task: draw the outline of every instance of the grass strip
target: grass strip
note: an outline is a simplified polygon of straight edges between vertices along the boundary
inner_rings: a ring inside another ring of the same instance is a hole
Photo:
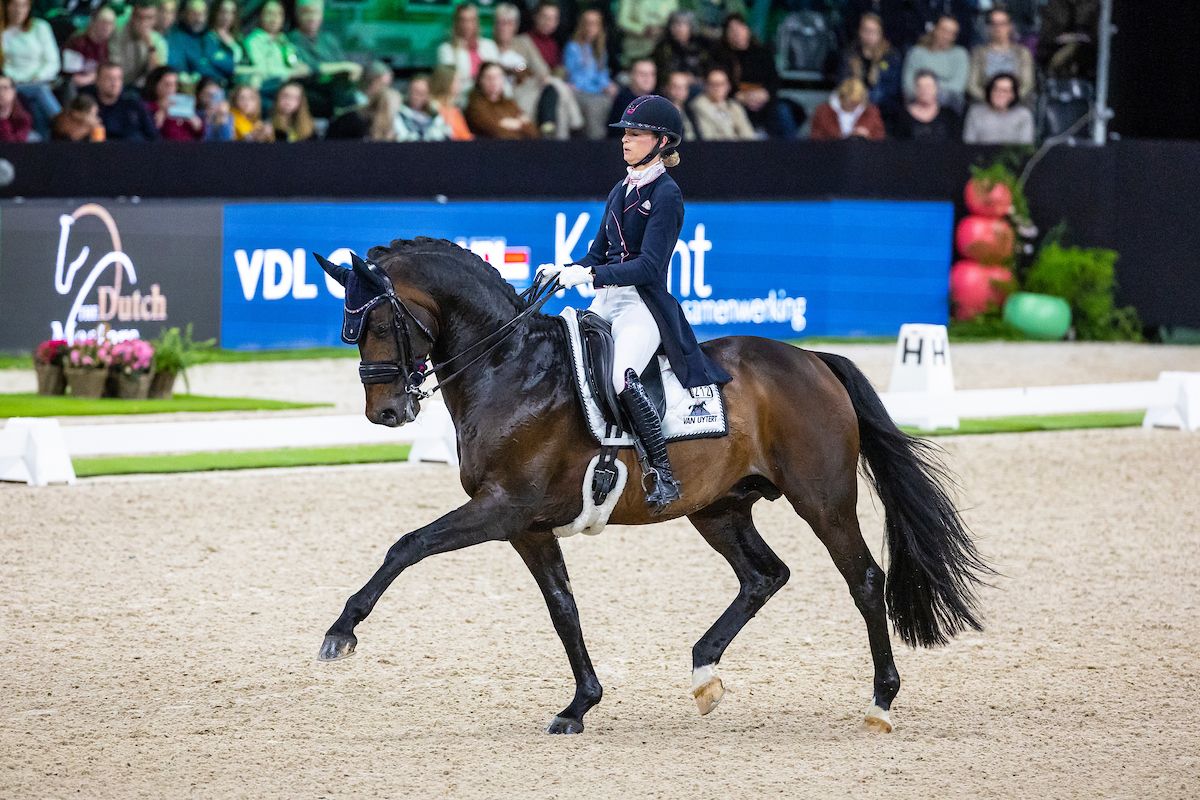
[[[141,400],[127,400],[115,398],[90,399],[67,396],[44,396],[31,393],[0,394],[0,419],[11,417],[52,417],[143,414],[187,412],[260,411],[291,410],[327,407],[332,404],[299,403],[256,398],[220,397],[181,394],[169,399]]]
[[[410,449],[409,444],[379,444],[340,447],[298,448],[163,455],[77,458],[72,461],[78,477],[136,474],[158,474],[285,467],[318,466],[390,462],[406,460]]]
[[[943,436],[1073,430],[1080,429],[1133,427],[1142,425],[1144,412],[1138,411],[1123,412],[1099,412],[1072,414],[1004,417],[994,418],[962,419],[958,429],[939,429],[935,431],[923,431],[910,427],[902,427],[904,431],[915,436]]]

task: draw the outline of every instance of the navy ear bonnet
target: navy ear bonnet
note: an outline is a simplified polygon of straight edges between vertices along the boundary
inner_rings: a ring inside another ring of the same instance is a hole
[[[366,318],[373,307],[382,302],[386,302],[391,289],[390,280],[383,271],[374,266],[369,278],[356,271],[349,271],[345,285],[345,301],[341,339],[348,344],[357,344],[363,336]]]

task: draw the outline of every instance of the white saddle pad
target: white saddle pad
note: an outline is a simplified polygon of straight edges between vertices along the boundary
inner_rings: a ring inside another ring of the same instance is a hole
[[[717,438],[727,434],[727,420],[723,398],[718,385],[714,384],[688,389],[682,386],[665,356],[658,356],[663,382],[666,410],[663,422],[664,435],[669,442],[697,438]],[[628,447],[633,445],[633,439],[623,432],[617,439],[605,439],[606,422],[586,377],[576,309],[568,307],[559,312],[567,325],[569,347],[577,389],[590,430],[598,443]]]

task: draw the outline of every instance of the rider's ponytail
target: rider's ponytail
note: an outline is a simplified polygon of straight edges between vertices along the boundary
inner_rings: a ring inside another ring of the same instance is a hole
[[[668,168],[672,168],[676,166],[680,163],[680,157],[677,151],[673,151],[668,154],[663,156],[661,160],[664,166]]]

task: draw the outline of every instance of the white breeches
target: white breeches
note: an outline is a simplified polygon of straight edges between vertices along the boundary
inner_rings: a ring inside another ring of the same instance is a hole
[[[625,389],[625,373],[630,367],[640,374],[648,365],[661,344],[661,338],[656,322],[634,287],[607,287],[599,290],[589,309],[608,320],[612,325],[615,353],[612,383],[618,394]]]

